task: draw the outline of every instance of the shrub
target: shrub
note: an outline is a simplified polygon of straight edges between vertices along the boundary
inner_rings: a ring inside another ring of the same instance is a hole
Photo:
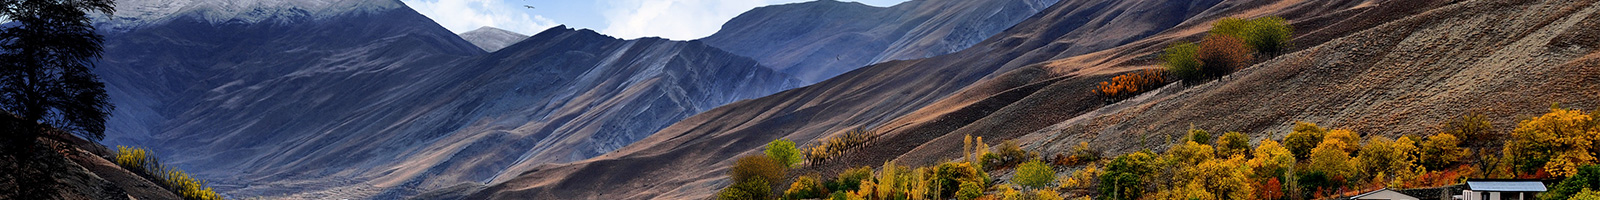
[[[1067,166],[1076,165],[1088,162],[1092,162],[1100,159],[1100,152],[1092,149],[1088,146],[1087,142],[1081,142],[1072,148],[1069,156],[1064,156],[1058,153],[1054,164],[1061,166]]]
[[[802,161],[799,151],[795,146],[795,143],[786,139],[779,139],[769,142],[766,146],[764,152],[767,156],[776,160],[784,166],[787,167],[793,167]]]
[[[1422,143],[1420,155],[1420,164],[1429,169],[1444,169],[1450,164],[1455,162],[1469,153],[1459,146],[1460,142],[1453,134],[1442,134],[1431,135]]]
[[[937,194],[941,197],[947,197],[955,194],[960,187],[960,183],[965,182],[969,182],[982,183],[986,183],[988,180],[987,174],[970,163],[964,162],[954,162],[950,163],[943,163],[936,167],[934,171],[934,179],[940,189]]]
[[[960,183],[960,188],[956,194],[956,199],[963,200],[967,200],[976,199],[983,196],[985,191],[983,184],[981,183],[969,181],[964,181]]]
[[[220,200],[224,198],[209,187],[205,186],[207,182],[193,178],[183,171],[166,166],[146,150],[141,148],[118,146],[118,151],[114,158],[119,166],[146,178],[158,184],[182,198],[188,200]]]
[[[1066,189],[1077,188],[1093,188],[1094,179],[1098,177],[1100,169],[1092,164],[1076,171],[1067,176],[1059,177],[1063,180],[1057,180],[1061,183],[1060,188]]]
[[[1568,198],[1568,200],[1600,200],[1600,192],[1598,192],[1589,188],[1583,188],[1581,192],[1572,196],[1571,198]]]
[[[848,169],[838,175],[836,179],[830,181],[826,184],[827,188],[833,191],[851,191],[858,190],[862,180],[867,180],[871,178],[873,171],[871,167],[865,166]]]
[[[1307,122],[1297,122],[1292,131],[1284,140],[1284,146],[1299,160],[1304,160],[1308,158],[1311,150],[1321,143],[1327,131],[1317,126],[1316,124]]]
[[[1225,35],[1241,39],[1252,48],[1256,51],[1271,54],[1279,53],[1289,47],[1290,42],[1293,30],[1286,22],[1285,18],[1275,17],[1264,17],[1251,19],[1231,18],[1225,18],[1214,24],[1210,34],[1217,35]]]
[[[825,197],[824,195],[828,194],[826,189],[823,187],[822,183],[812,176],[800,176],[784,193],[785,197],[792,199],[803,199],[820,198]]]
[[[1166,75],[1162,70],[1148,69],[1126,73],[1113,77],[1111,81],[1104,82],[1100,82],[1094,93],[1105,98],[1110,102],[1135,96],[1141,93],[1159,88],[1167,82]]]
[[[1250,48],[1241,40],[1237,38],[1226,36],[1213,35],[1205,38],[1201,41],[1199,49],[1196,52],[1196,58],[1201,64],[1200,73],[1207,78],[1224,76],[1238,69],[1246,67],[1254,59]]]
[[[764,182],[771,183],[769,180],[779,180],[783,178],[786,168],[778,161],[764,155],[743,156],[736,160],[735,164],[728,172],[732,180],[737,183],[759,179]]]
[[[1203,144],[1211,144],[1212,140],[1212,134],[1209,132],[1204,130],[1198,129],[1193,128],[1191,124],[1191,126],[1187,132],[1189,136],[1189,141],[1192,141],[1196,143]]]
[[[1578,166],[1595,164],[1596,141],[1600,141],[1600,121],[1594,120],[1591,116],[1580,111],[1556,107],[1552,108],[1551,112],[1539,117],[1519,122],[1518,127],[1513,130],[1513,140],[1507,143],[1503,151],[1503,158],[1511,162],[1517,172],[1525,173],[1539,169],[1561,178],[1575,174]]]
[[[1012,140],[1005,140],[997,148],[996,152],[983,155],[981,161],[983,161],[981,165],[990,169],[999,169],[1014,166],[1024,161],[1036,159],[1038,158],[1038,154],[1021,150],[1020,145]]]
[[[1043,162],[1037,160],[1033,160],[1022,164],[1017,169],[1013,182],[1035,189],[1046,188],[1046,186],[1052,183],[1056,178],[1054,168]]]
[[[1032,193],[1030,198],[1025,199],[1042,200],[1061,200],[1063,199],[1057,191],[1053,190],[1038,190],[1034,192],[1036,193]]]
[[[771,185],[765,178],[755,177],[757,178],[746,179],[742,181],[736,181],[727,188],[725,188],[717,194],[717,199],[722,200],[743,200],[764,199],[768,199],[769,193],[772,189]]]
[[[846,151],[865,144],[872,139],[875,135],[862,129],[854,129],[843,134],[822,140],[820,144],[807,148],[805,158],[808,161],[812,163],[819,163],[837,156],[843,155]]]
[[[1175,77],[1186,80],[1198,80],[1202,78],[1200,70],[1202,63],[1197,58],[1196,54],[1200,45],[1190,42],[1181,42],[1170,46],[1166,48],[1160,58],[1163,60],[1163,66],[1166,71]]]
[[[1226,132],[1217,143],[1218,153],[1223,156],[1240,155],[1246,154],[1250,152],[1249,138],[1240,132]]]

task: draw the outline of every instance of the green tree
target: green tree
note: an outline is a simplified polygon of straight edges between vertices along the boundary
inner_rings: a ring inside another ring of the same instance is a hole
[[[71,133],[87,139],[98,140],[103,138],[105,121],[113,107],[107,100],[104,84],[90,69],[101,54],[103,37],[95,33],[89,13],[98,13],[109,15],[114,11],[112,0],[0,0],[0,17],[9,20],[8,26],[0,29],[0,108],[28,122],[33,122]],[[7,133],[3,136],[21,142],[31,142],[42,134],[43,127],[24,127],[25,131]],[[25,148],[33,145],[18,145]],[[29,126],[34,123],[24,123]]]
[[[1299,160],[1304,160],[1308,158],[1311,150],[1321,143],[1327,131],[1313,123],[1307,122],[1296,122],[1292,132],[1284,139],[1284,146]]]
[[[779,139],[769,142],[766,146],[764,152],[767,156],[776,160],[784,166],[787,167],[793,167],[802,161],[801,152],[796,148],[795,143],[786,139]]]
[[[1250,19],[1234,18],[1224,18],[1213,24],[1213,28],[1210,33],[1216,35],[1225,35],[1241,39],[1256,51],[1269,54],[1275,54],[1280,53],[1289,47],[1293,31],[1284,18],[1273,16]]]
[[[1576,194],[1583,190],[1594,189],[1600,189],[1600,165],[1591,165],[1580,168],[1577,174],[1567,178],[1556,184],[1547,192],[1540,194],[1541,199],[1569,199],[1569,196]]]
[[[1186,80],[1199,80],[1202,76],[1200,72],[1201,62],[1196,59],[1196,53],[1199,49],[1199,45],[1191,42],[1181,42],[1172,45],[1166,48],[1160,57],[1163,61],[1163,65],[1166,70],[1174,76]]]
[[[1017,168],[1015,177],[1013,181],[1024,186],[1027,186],[1034,189],[1044,188],[1056,179],[1055,172],[1052,166],[1038,160],[1033,160],[1022,164]]]
[[[1099,179],[1100,183],[1097,188],[1098,192],[1109,199],[1123,200],[1138,199],[1144,195],[1144,185],[1143,178],[1155,172],[1154,162],[1157,160],[1151,153],[1144,151],[1116,156],[1110,164],[1107,163],[1105,172],[1101,174]]]
[[[984,194],[984,188],[982,183],[968,181],[964,181],[960,183],[960,188],[956,195],[956,199],[963,200],[967,200],[976,199],[980,197]]]

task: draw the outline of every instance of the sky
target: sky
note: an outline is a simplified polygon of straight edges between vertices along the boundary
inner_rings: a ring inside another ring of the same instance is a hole
[[[724,22],[746,11],[760,6],[812,1],[808,0],[401,0],[409,6],[453,32],[461,33],[488,26],[504,29],[527,35],[532,35],[554,26],[564,24],[572,28],[587,28],[615,37],[629,39],[644,37],[659,37],[676,40],[691,40],[706,37],[716,32]],[[907,0],[838,0],[848,2],[858,2],[884,8]]]

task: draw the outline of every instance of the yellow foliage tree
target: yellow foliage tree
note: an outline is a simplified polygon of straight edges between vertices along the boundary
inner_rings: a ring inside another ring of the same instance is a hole
[[[1446,168],[1448,164],[1453,163],[1465,156],[1469,153],[1458,145],[1462,144],[1459,139],[1451,134],[1442,133],[1427,137],[1421,146],[1420,160],[1423,165],[1429,169],[1442,169]]]
[[[1316,148],[1312,149],[1311,154],[1309,159],[1310,163],[1309,170],[1324,172],[1331,177],[1336,177],[1351,178],[1356,170],[1350,162],[1351,158],[1345,149],[1350,148],[1348,144],[1343,142],[1343,140],[1331,139],[1327,139],[1322,141]]]
[[[1186,141],[1184,144],[1173,147],[1169,152],[1177,162],[1186,165],[1195,165],[1207,160],[1213,159],[1215,156],[1214,148],[1210,145],[1200,144],[1193,141]]]
[[[1269,178],[1283,176],[1296,162],[1295,158],[1292,153],[1277,142],[1263,139],[1253,152],[1253,157],[1246,163],[1253,168],[1258,177],[1267,177]]]
[[[1590,115],[1574,109],[1566,109],[1557,107],[1552,109],[1550,113],[1531,119],[1519,122],[1518,127],[1513,130],[1513,140],[1507,143],[1503,151],[1505,160],[1512,162],[1518,171],[1526,172],[1535,169],[1542,169],[1554,176],[1564,177],[1576,174],[1578,167],[1596,163],[1595,152],[1596,141],[1600,141],[1600,129],[1597,121]]]
[[[1347,145],[1342,149],[1349,153],[1355,152],[1359,148],[1358,144],[1360,144],[1361,139],[1359,135],[1351,131],[1342,129],[1337,129],[1328,131],[1326,136],[1325,136],[1324,140],[1338,140],[1342,142]]]

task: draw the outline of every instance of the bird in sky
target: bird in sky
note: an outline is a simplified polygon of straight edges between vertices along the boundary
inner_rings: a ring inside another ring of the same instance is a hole
[[[529,9],[533,9],[536,7],[529,5],[525,5],[523,6]]]

